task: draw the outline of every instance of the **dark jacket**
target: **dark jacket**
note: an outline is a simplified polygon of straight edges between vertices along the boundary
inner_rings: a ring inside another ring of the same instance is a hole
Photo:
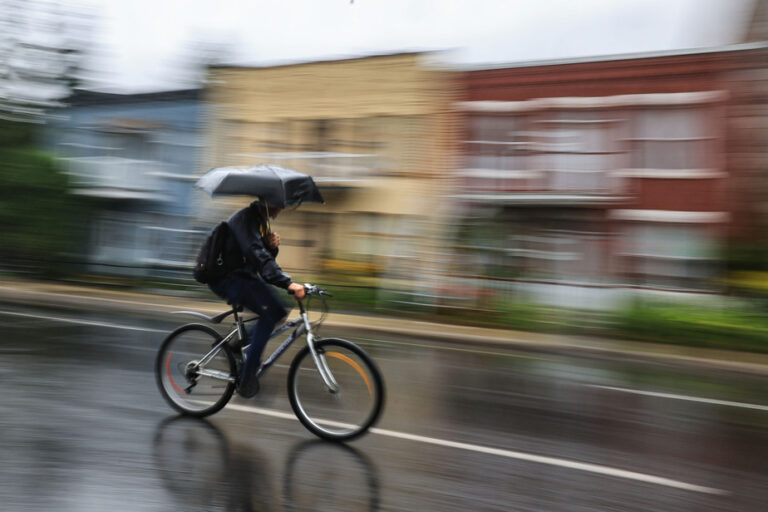
[[[244,270],[260,275],[266,282],[282,288],[287,288],[292,282],[290,276],[284,273],[275,260],[278,253],[278,248],[269,249],[263,237],[262,232],[266,234],[268,224],[265,217],[266,213],[261,211],[261,207],[256,202],[235,213],[227,222],[235,240],[228,240],[226,247],[228,254],[240,253],[240,257],[244,256],[245,261]]]

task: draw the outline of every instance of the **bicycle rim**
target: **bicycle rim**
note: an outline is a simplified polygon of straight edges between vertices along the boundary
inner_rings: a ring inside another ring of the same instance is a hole
[[[312,432],[322,438],[336,440],[348,440],[363,434],[378,419],[383,403],[383,385],[379,371],[362,349],[345,340],[330,339],[316,342],[315,347],[319,356],[324,360],[339,388],[334,392],[325,384],[315,363],[307,347],[297,354],[293,362],[288,376],[289,396],[294,411],[302,423]]]
[[[159,388],[169,404],[182,413],[197,416],[204,416],[215,413],[223,407],[231,397],[234,390],[235,366],[234,360],[227,346],[223,347],[202,367],[199,363],[221,338],[215,331],[204,326],[193,325],[180,328],[170,335],[163,344],[156,360],[156,372]]]

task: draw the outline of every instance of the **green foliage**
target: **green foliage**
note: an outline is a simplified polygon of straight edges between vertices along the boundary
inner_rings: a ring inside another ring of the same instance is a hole
[[[735,272],[730,272],[723,281],[727,288],[739,295],[760,298],[764,298],[768,297],[768,272],[764,271],[739,271]]]
[[[548,316],[545,308],[526,303],[509,301],[501,301],[496,308],[498,314],[496,322],[500,327],[519,330],[535,332],[551,330],[552,324],[547,321]]]
[[[79,199],[67,193],[68,183],[67,177],[59,171],[52,157],[29,146],[19,146],[12,143],[28,139],[30,127],[26,125],[3,123],[0,127],[0,143],[0,223],[3,233],[3,242],[0,246],[0,257],[4,266],[22,266],[42,275],[55,276],[67,273],[69,269],[63,261],[73,259],[72,253],[78,253],[86,232],[87,208]],[[12,136],[15,125],[21,134],[17,137]]]
[[[8,148],[31,147],[34,145],[36,133],[37,125],[29,123],[5,122],[0,120],[0,147]]]
[[[337,284],[327,284],[319,283],[320,286],[329,290],[334,295],[331,303],[334,311],[374,312],[377,308],[378,296],[378,289],[370,286],[341,286]]]
[[[650,303],[640,302],[618,314],[616,320],[616,326],[619,335],[626,338],[647,341],[733,350],[768,352],[768,320],[762,314],[745,310]]]

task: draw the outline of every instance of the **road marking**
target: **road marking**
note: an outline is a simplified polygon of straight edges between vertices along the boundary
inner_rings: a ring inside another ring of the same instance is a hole
[[[102,322],[82,320],[38,314],[34,314],[0,310],[0,314],[4,315],[43,320],[55,321],[65,323],[90,326],[118,329],[157,333],[170,332],[170,330],[164,330],[130,326],[106,322]]]
[[[156,308],[163,308],[167,306],[167,304],[158,304],[147,302],[143,302],[124,299],[120,299],[108,298],[103,296],[95,297],[88,295],[82,295],[66,293],[52,292],[43,292],[32,290],[27,290],[26,293],[39,294],[50,296],[78,299],[81,301],[95,300],[99,302],[110,302],[120,304],[128,304]],[[17,294],[20,290],[10,287],[4,286],[0,286],[0,289],[9,290]]]
[[[104,322],[89,321],[70,318],[50,316],[48,315],[24,313],[4,310],[0,310],[0,314],[4,315],[28,318],[40,320],[40,319],[80,325],[130,330],[142,332],[163,333],[169,333],[174,329],[157,329],[137,327],[127,325]],[[403,345],[416,348],[425,348],[470,353],[511,357],[525,359],[544,359],[540,357],[500,352],[461,348],[435,345],[401,342],[369,338],[354,337],[355,339],[365,341],[381,344],[398,345]]]
[[[470,451],[497,456],[555,466],[609,476],[670,487],[683,490],[716,495],[728,495],[728,491],[689,483],[671,479],[600,465],[550,457],[521,452],[452,441],[378,428],[371,428],[369,433],[428,444]],[[234,404],[229,404],[226,408],[244,412],[253,413],[283,419],[298,420],[294,414],[270,409]],[[343,423],[325,421],[321,423],[333,426],[346,427]]]
[[[763,411],[768,411],[768,406],[755,404],[729,401],[705,398],[683,395],[648,391],[638,390],[627,388],[599,385],[586,385],[589,387],[634,394],[662,398],[675,399],[710,404],[751,409]]]

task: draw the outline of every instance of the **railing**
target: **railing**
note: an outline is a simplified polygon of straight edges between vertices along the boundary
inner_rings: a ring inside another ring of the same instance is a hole
[[[468,192],[501,192],[512,193],[516,192],[569,193],[576,193],[590,195],[622,194],[622,180],[611,170],[580,170],[568,169],[546,170],[509,170],[474,168],[459,170],[460,176],[463,180],[463,189]]]
[[[285,153],[239,153],[232,156],[244,158],[260,163],[272,164],[291,168],[309,174],[319,183],[342,185],[364,180],[379,174],[387,168],[386,161],[381,155],[331,152],[289,152]]]
[[[91,157],[69,157],[60,159],[66,167],[68,173],[72,178],[74,187],[122,189],[146,191],[158,191],[162,189],[164,183],[156,176],[167,167],[160,161],[131,159],[111,156],[93,156]]]

